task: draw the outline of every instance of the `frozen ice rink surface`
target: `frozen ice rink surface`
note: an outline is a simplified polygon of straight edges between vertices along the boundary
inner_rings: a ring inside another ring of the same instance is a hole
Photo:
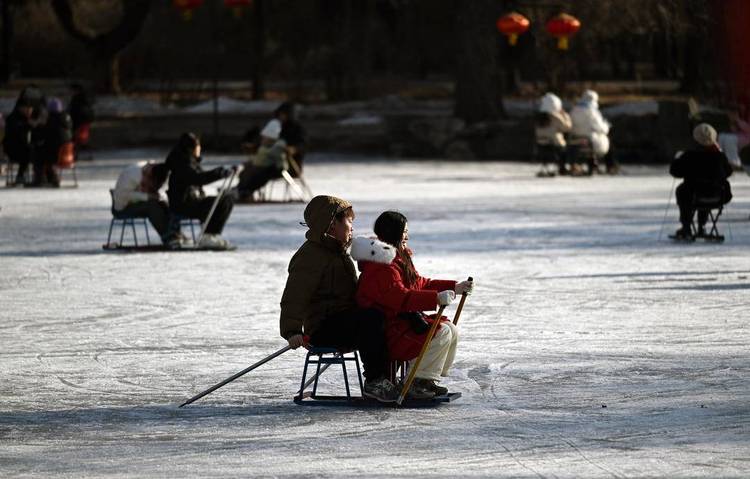
[[[0,477],[749,477],[750,471],[750,334],[748,328],[750,297],[750,178],[736,173],[732,180],[735,197],[720,225],[726,243],[674,245],[664,238],[677,227],[675,205],[658,240],[672,181],[664,167],[630,167],[619,177],[537,179],[535,165],[506,163],[398,162],[355,157],[311,156],[305,175],[315,192],[342,196],[355,203],[357,232],[366,233],[381,210],[396,208],[406,214],[417,268],[424,276],[460,279],[472,275],[478,285],[464,307],[457,364],[444,384],[464,397],[435,409],[321,408],[294,405],[291,399],[299,385],[303,358],[302,350],[289,352],[184,409],[177,404],[286,345],[278,334],[278,305],[290,256],[303,240],[301,204],[236,206],[224,235],[240,248],[235,252],[129,253],[101,251],[111,216],[108,190],[127,161],[164,158],[160,152],[112,152],[80,166],[81,188],[53,190],[2,189],[0,200]],[[323,385],[331,393],[340,387],[340,375],[328,372]],[[242,161],[239,157],[207,158],[210,164]]]

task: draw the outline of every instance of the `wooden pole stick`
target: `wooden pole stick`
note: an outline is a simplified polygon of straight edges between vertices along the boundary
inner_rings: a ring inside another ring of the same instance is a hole
[[[465,291],[462,295],[453,320],[453,324],[456,325],[458,321],[468,294]],[[468,281],[473,282],[473,278],[472,277],[468,277]]]
[[[440,307],[424,342],[421,350],[412,368],[411,367],[406,381],[403,386],[399,397],[396,404],[401,405],[415,377],[416,371],[417,371],[425,353],[441,321],[442,314],[446,307],[445,305],[440,306]]]

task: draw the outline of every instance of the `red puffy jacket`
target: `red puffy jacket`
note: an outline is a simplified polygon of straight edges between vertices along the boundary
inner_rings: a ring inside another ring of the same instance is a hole
[[[433,311],[437,309],[437,293],[444,290],[455,290],[456,281],[434,280],[418,276],[413,288],[407,287],[400,261],[398,257],[388,264],[366,261],[359,261],[360,276],[356,298],[359,307],[375,308],[385,313],[386,338],[390,360],[409,360],[418,356],[428,333],[418,335],[411,329],[409,321],[398,317],[399,313],[410,312]],[[424,318],[430,322],[434,320],[431,318]]]

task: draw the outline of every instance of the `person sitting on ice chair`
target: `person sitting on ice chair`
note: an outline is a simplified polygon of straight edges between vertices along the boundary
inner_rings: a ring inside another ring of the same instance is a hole
[[[267,123],[260,133],[259,146],[255,152],[251,154],[249,161],[245,163],[244,167],[239,177],[239,182],[236,188],[238,199],[242,201],[252,201],[254,193],[271,180],[281,178],[283,172],[289,170],[288,155],[285,141],[280,138],[281,124],[276,118]],[[257,140],[248,139],[244,142],[249,145],[258,144]]]
[[[218,167],[205,171],[201,168],[201,146],[200,141],[194,133],[183,133],[177,144],[168,155],[166,162],[170,171],[168,193],[170,212],[183,217],[199,219],[203,223],[208,222],[205,228],[205,233],[197,246],[202,248],[219,249],[232,249],[230,243],[221,237],[224,226],[230,215],[234,204],[232,198],[228,195],[223,195],[218,201],[210,219],[208,217],[217,198],[213,196],[206,196],[202,186],[232,176],[232,168]]]
[[[349,350],[358,349],[363,363],[365,382],[363,391],[365,395],[382,402],[395,402],[398,396],[395,386],[386,378],[387,356],[382,313],[376,309],[359,308],[355,300],[357,285],[357,274],[350,256],[347,251],[352,239],[354,213],[351,203],[336,197],[321,195],[313,198],[304,209],[304,223],[307,227],[306,240],[290,260],[286,285],[281,299],[280,334],[292,348],[307,347],[304,336],[309,336],[309,345]]]
[[[457,294],[472,293],[473,281],[438,280],[421,277],[414,267],[411,257],[412,253],[407,244],[409,237],[407,220],[403,214],[393,211],[385,211],[377,219],[373,228],[378,240],[358,237],[352,245],[352,257],[358,261],[361,272],[356,296],[359,307],[375,308],[384,312],[386,319],[385,331],[390,361],[414,361],[422,349],[432,322],[437,320],[421,312],[435,310],[440,306],[449,304]],[[435,383],[447,375],[454,360],[458,341],[458,328],[446,318],[438,318],[442,321],[430,343],[406,397],[416,399],[426,399],[447,394],[448,389]]]
[[[169,208],[159,191],[168,178],[169,170],[165,163],[148,163],[144,161],[127,166],[118,176],[115,187],[112,191],[114,210],[128,216],[146,216],[151,224],[160,236],[163,244],[167,245],[174,239],[168,231],[169,219]]]
[[[685,179],[677,188],[675,194],[680,213],[681,228],[677,230],[674,236],[677,239],[690,239],[694,236],[691,228],[693,217],[696,211],[695,200],[697,196],[719,197],[721,205],[729,203],[732,197],[731,188],[727,179],[732,173],[732,168],[726,156],[720,149],[717,142],[717,132],[712,126],[706,123],[701,123],[694,128],[693,137],[698,147],[686,152],[675,159],[670,167],[670,174],[676,178]],[[708,211],[704,209],[698,211],[698,236],[705,236],[705,225],[708,219]]]

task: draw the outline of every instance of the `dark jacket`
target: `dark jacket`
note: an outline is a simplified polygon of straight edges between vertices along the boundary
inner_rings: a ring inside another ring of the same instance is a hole
[[[78,92],[72,96],[68,107],[68,111],[72,120],[74,130],[78,129],[81,125],[92,123],[95,118],[93,103],[88,95],[84,92]]]
[[[342,244],[326,234],[328,229],[337,213],[351,207],[347,201],[329,196],[317,196],[311,200],[305,210],[304,218],[309,229],[306,234],[307,241],[299,248],[290,261],[288,268],[288,277],[281,301],[280,334],[286,339],[296,334],[313,335],[327,316],[356,308],[355,297],[357,285],[357,274],[351,258]]]
[[[724,199],[728,202],[732,198],[730,185],[727,179],[732,173],[732,168],[725,154],[717,149],[702,148],[702,149],[688,151],[673,161],[670,167],[670,174],[674,177],[684,179],[684,183],[688,185],[699,194],[715,194],[719,189],[723,190]]]
[[[16,108],[5,120],[5,132],[3,140],[3,145],[5,153],[10,157],[11,161],[16,162],[30,161],[31,151],[32,132],[33,128],[28,119],[21,114]]]
[[[56,163],[60,147],[65,143],[72,141],[72,121],[70,117],[67,113],[63,112],[58,113],[50,111],[46,124],[42,127],[43,143],[42,151],[46,162],[51,163]]]
[[[219,167],[205,172],[200,165],[200,159],[185,151],[175,149],[168,155],[166,163],[170,171],[169,184],[167,193],[171,210],[179,211],[193,200],[205,197],[202,186],[223,178],[223,168]]]

